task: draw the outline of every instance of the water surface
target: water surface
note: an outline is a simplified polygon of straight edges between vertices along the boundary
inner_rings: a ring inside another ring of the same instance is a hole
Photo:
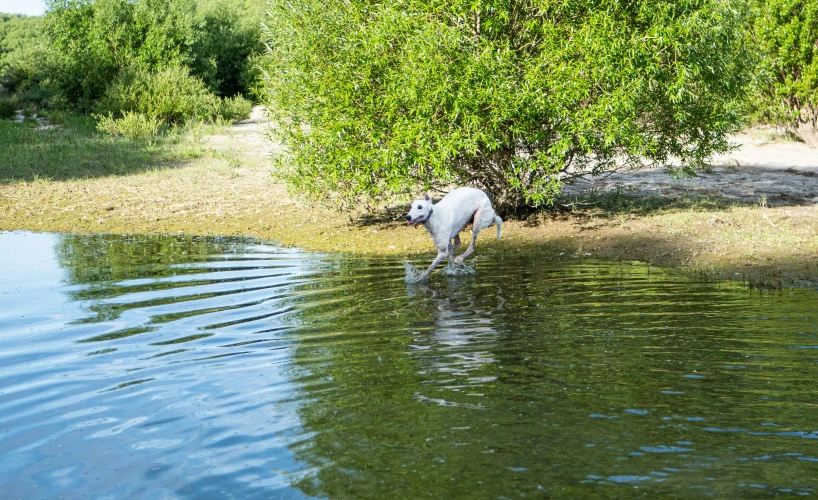
[[[739,283],[695,280],[637,263],[616,263],[569,255],[507,255],[489,259],[478,254],[473,277],[435,275],[427,285],[405,285],[401,259],[328,256],[283,249],[252,240],[174,236],[94,236],[0,233],[0,479],[4,498],[64,497],[167,498],[213,497],[260,498],[473,498],[657,496],[712,497],[814,495],[818,486],[818,415],[815,384],[818,379],[818,292],[806,289],[760,292]]]

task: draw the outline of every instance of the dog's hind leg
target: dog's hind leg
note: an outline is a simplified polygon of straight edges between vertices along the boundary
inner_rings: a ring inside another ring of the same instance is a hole
[[[450,265],[454,265],[455,254],[455,250],[461,246],[461,241],[458,233],[452,240],[448,248],[448,257]]]
[[[465,259],[473,253],[476,240],[480,231],[490,226],[494,221],[494,210],[489,206],[485,206],[478,209],[474,216],[471,242],[469,246],[461,255],[456,258],[454,262],[458,265],[463,263]]]
[[[462,264],[466,258],[474,252],[474,248],[475,242],[480,230],[479,226],[475,224],[472,231],[472,238],[469,246],[461,255],[454,259],[454,264],[458,265]]]

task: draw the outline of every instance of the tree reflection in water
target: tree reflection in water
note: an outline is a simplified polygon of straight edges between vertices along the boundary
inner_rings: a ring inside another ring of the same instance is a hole
[[[791,393],[793,404],[783,402],[771,387],[801,387],[806,376],[818,376],[818,368],[788,346],[797,341],[796,331],[816,330],[808,311],[815,292],[805,291],[777,297],[747,289],[742,284],[691,280],[639,264],[583,260],[550,262],[520,255],[481,267],[476,277],[437,278],[428,284],[406,286],[388,262],[343,264],[330,281],[345,290],[310,297],[319,303],[299,316],[303,323],[296,344],[294,379],[304,395],[297,413],[310,437],[292,447],[298,459],[312,465],[311,473],[298,478],[295,484],[309,495],[333,497],[437,498],[601,494],[618,485],[636,483],[654,493],[669,494],[699,488],[717,496],[737,496],[752,481],[775,488],[803,487],[809,463],[791,458],[795,452],[809,457],[808,440],[767,433],[764,422],[783,421],[797,433],[811,432],[807,392]],[[781,460],[751,461],[767,453]],[[774,407],[761,397],[779,401]]]

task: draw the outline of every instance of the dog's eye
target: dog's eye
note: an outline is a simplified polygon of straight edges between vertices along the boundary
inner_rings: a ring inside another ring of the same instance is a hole
[[[420,211],[422,209],[422,205],[418,205],[417,209],[418,208]]]

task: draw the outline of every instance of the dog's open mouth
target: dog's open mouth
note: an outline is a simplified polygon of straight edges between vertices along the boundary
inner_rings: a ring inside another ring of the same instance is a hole
[[[407,224],[411,226],[416,225],[424,221],[426,217],[422,216],[417,217],[419,218],[409,220],[408,219]]]

